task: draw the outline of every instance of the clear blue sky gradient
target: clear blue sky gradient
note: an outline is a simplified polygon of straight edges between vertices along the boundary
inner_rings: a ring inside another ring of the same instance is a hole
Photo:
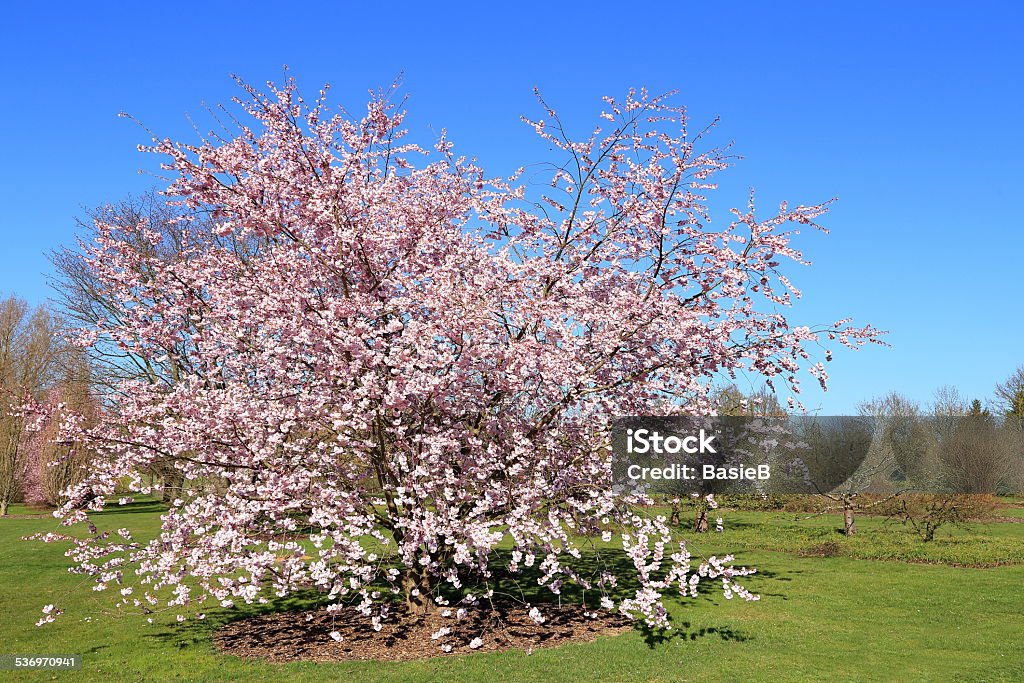
[[[203,103],[224,103],[237,92],[228,73],[256,82],[280,78],[285,63],[309,92],[330,81],[334,100],[358,112],[369,89],[387,85],[402,71],[413,131],[427,136],[445,126],[457,146],[497,174],[542,159],[519,115],[537,113],[530,90],[535,84],[581,131],[594,124],[600,96],[643,85],[657,92],[679,88],[695,124],[721,116],[715,142],[732,142],[745,158],[723,178],[723,201],[740,206],[753,185],[766,211],[785,198],[804,203],[840,197],[827,223],[832,235],[803,235],[799,242],[814,265],[789,271],[806,295],[792,313],[795,323],[827,323],[847,315],[890,331],[891,348],[836,353],[827,395],[805,381],[805,403],[826,413],[850,412],[860,400],[895,388],[925,402],[939,384],[956,384],[967,396],[983,398],[1024,359],[1024,307],[1021,286],[1024,91],[1024,12],[1017,3],[888,2],[841,3],[444,3],[181,3],[20,3],[7,9],[0,30],[0,51],[7,74],[0,117],[0,236],[0,293],[15,292],[35,303],[47,299],[45,251],[73,241],[74,217],[91,207],[154,187],[157,158],[136,152],[146,133],[117,114],[126,110],[158,134],[194,140],[187,112],[204,123]]]

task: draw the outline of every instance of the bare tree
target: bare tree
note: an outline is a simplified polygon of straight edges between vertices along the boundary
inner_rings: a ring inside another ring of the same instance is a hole
[[[186,262],[216,238],[208,224],[199,217],[183,217],[157,195],[150,193],[137,198],[131,197],[115,205],[108,205],[90,211],[87,217],[78,221],[80,241],[76,248],[66,246],[49,254],[56,273],[50,283],[57,294],[57,302],[70,325],[102,330],[104,323],[119,324],[128,310],[102,282],[89,260],[88,247],[101,230],[109,230],[117,239],[141,254],[132,271],[125,274],[138,283],[136,305],[153,310],[176,303],[176,293],[148,289],[158,263]],[[185,329],[178,344],[164,348],[155,357],[167,359],[158,363],[146,354],[134,353],[124,341],[105,338],[103,343],[90,348],[91,360],[98,374],[97,380],[108,388],[118,380],[128,378],[157,383],[172,383],[183,371],[182,365],[189,356],[185,352],[199,316],[198,311],[196,317],[187,321],[193,325]],[[147,235],[147,231],[159,235],[158,242]]]
[[[993,499],[987,496],[946,494],[937,495],[919,495],[899,500],[889,517],[898,520],[910,527],[922,542],[930,542],[934,540],[936,532],[944,525],[962,525],[970,521],[984,518],[990,515],[995,507]]]
[[[60,339],[60,323],[49,311],[42,307],[32,310],[24,300],[11,296],[0,302],[0,515],[8,515],[9,505],[21,495],[27,456],[25,447],[26,419],[21,410],[23,403],[39,400],[54,379],[63,346]]]
[[[868,453],[861,463],[842,484],[829,491],[818,491],[829,502],[823,512],[843,512],[843,533],[848,536],[856,535],[856,515],[886,503],[910,488],[904,469],[907,463],[913,462],[922,447],[920,443],[924,433],[918,428],[919,409],[914,402],[893,391],[884,397],[863,403],[860,407],[861,421],[845,420],[837,423],[838,431],[833,430],[819,437],[828,443],[827,452],[839,457],[847,453]],[[868,499],[864,494],[875,494]]]
[[[779,401],[776,393],[765,385],[748,393],[744,393],[736,384],[729,384],[717,388],[713,393],[713,399],[719,415],[732,416],[785,417],[788,413]]]
[[[889,394],[878,408],[878,419],[881,423],[882,445],[891,452],[896,468],[889,476],[892,481],[901,482],[900,486],[905,490],[915,489],[924,490],[937,486],[936,423],[935,417],[925,414],[917,403],[897,393]],[[955,401],[955,390],[951,390],[943,400]]]
[[[182,267],[213,249],[227,250],[236,255],[238,263],[247,264],[267,243],[255,238],[243,241],[236,237],[223,238],[217,235],[209,216],[171,205],[154,192],[91,210],[78,224],[81,239],[77,248],[65,247],[49,254],[56,273],[50,285],[58,292],[57,301],[71,325],[93,330],[115,325],[125,330],[122,318],[131,311],[104,285],[91,263],[87,245],[103,230],[112,232],[118,240],[130,246],[142,256],[126,276],[139,284],[137,306],[150,310],[173,308],[180,297],[174,291],[150,287],[156,268],[179,263]],[[203,311],[201,306],[182,319],[184,324],[177,340],[161,347],[157,353],[138,353],[132,349],[151,348],[154,340],[101,338],[101,343],[91,346],[89,361],[93,371],[93,381],[104,394],[106,402],[116,405],[118,398],[114,388],[121,379],[133,379],[171,386],[185,373],[193,377],[202,377],[215,386],[222,378],[206,375],[204,368],[197,367],[189,360],[197,357],[192,346],[195,332],[203,323]],[[156,458],[150,473],[160,481],[163,498],[169,501],[178,495],[184,483],[180,470],[170,458]],[[202,300],[205,293],[189,291]]]
[[[957,388],[951,385],[944,385],[935,391],[933,401],[930,407],[930,414],[933,420],[932,425],[933,431],[939,442],[947,441],[952,437],[961,418],[968,412],[968,402],[960,393]]]
[[[974,400],[966,415],[960,417],[953,432],[940,446],[940,453],[948,491],[960,494],[996,493],[1010,478],[1015,462],[1013,431],[1003,429],[991,413],[982,407],[980,400]]]

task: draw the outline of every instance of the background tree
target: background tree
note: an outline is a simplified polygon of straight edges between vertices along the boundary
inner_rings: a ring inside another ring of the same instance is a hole
[[[1011,470],[1006,483],[1008,491],[1019,495],[1024,494],[1024,366],[1019,366],[1005,382],[997,385],[995,393],[998,405],[1005,419],[1004,427],[1010,452]]]
[[[28,418],[23,407],[40,400],[54,378],[62,348],[59,323],[43,306],[32,310],[26,302],[14,296],[0,300],[0,515],[8,515],[9,505],[22,496],[28,456],[25,446],[27,437],[26,429]]]
[[[1005,382],[997,384],[995,391],[997,404],[1000,410],[1010,424],[1020,431],[1024,431],[1024,365],[1017,368],[1014,372]]]
[[[903,489],[929,490],[938,484],[936,474],[938,461],[936,451],[937,444],[936,423],[941,417],[926,414],[917,402],[893,391],[885,399],[878,415],[883,427],[882,435],[884,447],[892,453],[895,469],[887,475],[890,481],[899,482],[898,486]],[[954,400],[954,393],[942,399]],[[943,404],[942,411],[947,407],[952,408],[952,404]]]
[[[68,352],[56,385],[48,391],[40,411],[42,415],[37,428],[26,438],[26,471],[24,481],[24,496],[27,503],[57,507],[65,501],[64,490],[84,479],[90,466],[97,466],[94,456],[85,444],[63,438],[60,425],[69,418],[83,421],[80,427],[89,429],[97,424],[101,414],[101,407],[95,394],[89,362],[81,352]]]
[[[706,533],[709,529],[709,513],[719,507],[714,495],[710,493],[702,496],[700,493],[694,492],[684,497],[673,497],[668,500],[670,511],[669,523],[673,526],[681,526],[683,509],[691,506],[694,510],[694,521],[692,527],[693,533]]]
[[[827,502],[823,512],[841,512],[843,516],[843,533],[848,536],[856,535],[856,514],[884,505],[910,488],[905,472],[915,470],[922,453],[927,451],[926,433],[919,427],[918,409],[915,403],[897,392],[891,392],[884,397],[862,403],[859,409],[862,420],[842,420],[837,422],[834,429],[828,430],[829,423],[811,425],[817,429],[826,428],[821,433],[801,435],[811,443],[810,458],[822,454],[842,465],[841,458],[859,454],[868,453],[856,468],[845,467],[846,472],[853,468],[853,473],[839,486],[831,490],[818,492]]]
[[[952,437],[960,420],[968,411],[968,402],[960,393],[956,386],[946,385],[936,389],[929,413],[933,420],[932,427],[937,439],[941,442],[948,440]]]
[[[761,386],[747,393],[743,392],[734,382],[716,388],[712,393],[712,400],[717,414],[725,416],[747,416],[784,417],[789,414],[779,401],[778,395],[767,386]]]
[[[141,369],[155,368],[151,382],[125,378],[112,387],[105,424],[79,433],[112,464],[91,472],[61,513],[68,524],[86,520],[123,481],[134,490],[149,491],[144,474],[157,458],[172,464],[186,480],[224,482],[221,488],[190,488],[170,504],[160,535],[149,544],[94,535],[72,553],[103,589],[114,576],[140,581],[139,598],[177,608],[204,602],[258,601],[264,586],[280,595],[313,587],[380,620],[388,616],[390,590],[404,597],[408,609],[427,610],[452,599],[450,591],[491,594],[495,567],[514,576],[535,571],[537,583],[557,595],[567,581],[603,593],[623,569],[581,560],[587,543],[597,555],[615,540],[628,560],[633,588],[614,606],[655,626],[666,626],[665,592],[690,594],[701,579],[720,578],[727,593],[754,598],[733,581],[747,572],[711,556],[694,568],[686,546],[675,543],[664,518],[644,516],[610,484],[609,420],[614,414],[710,414],[710,384],[721,373],[742,369],[795,388],[810,346],[830,342],[855,348],[876,338],[876,330],[840,323],[822,328],[794,327],[780,312],[796,291],[778,269],[803,257],[790,245],[791,225],[815,226],[826,205],[788,207],[762,220],[750,205],[715,230],[705,204],[711,176],[728,164],[722,149],[701,150],[702,136],[687,133],[683,110],[664,98],[631,92],[623,102],[607,99],[601,129],[575,140],[551,107],[531,126],[556,151],[550,187],[536,195],[512,181],[490,179],[439,139],[433,155],[403,140],[402,114],[382,95],[359,120],[304,102],[290,83],[267,96],[247,87],[247,123],[228,137],[214,136],[198,145],[155,142],[175,178],[167,194],[209,219],[217,241],[185,229],[173,258],[158,257],[169,236],[144,224],[126,228],[100,221],[82,257],[114,310],[82,333],[82,344],[116,348]],[[807,368],[817,382],[827,380],[821,363]]]
[[[79,239],[77,246],[64,246],[48,254],[55,271],[51,283],[62,314],[70,325],[96,330],[111,326],[126,328],[141,311],[157,311],[174,306],[181,298],[175,290],[165,291],[151,286],[161,267],[174,263],[184,266],[206,247],[232,250],[241,261],[247,259],[246,249],[253,247],[252,240],[243,244],[216,234],[206,214],[169,205],[166,199],[153,191],[92,209],[78,222]],[[141,353],[138,345],[118,344],[104,334],[85,349],[97,383],[108,391],[116,391],[122,380],[140,380],[155,384],[171,384],[185,374],[200,373],[203,369],[184,365],[197,353],[190,346],[197,319],[191,316],[181,321],[183,329],[179,339],[161,341],[160,354]],[[102,237],[117,242],[136,256],[123,275],[134,283],[134,305],[128,308],[116,298],[120,293],[89,260],[86,247]],[[196,290],[193,294],[201,301],[204,293]]]
[[[989,410],[983,407],[980,400],[974,399],[965,416],[960,417],[951,436],[939,445],[940,454],[948,492],[960,494],[996,493],[1008,482],[1017,460],[1013,451],[1014,443],[1008,431],[1001,428]]]
[[[77,247],[65,246],[50,253],[55,274],[51,285],[57,293],[57,301],[70,324],[96,331],[115,325],[126,334],[140,311],[172,310],[182,298],[178,289],[151,287],[161,267],[184,267],[206,249],[225,249],[244,264],[258,254],[265,241],[256,236],[219,235],[207,213],[169,205],[165,199],[153,191],[91,210],[78,223],[80,238]],[[121,381],[142,381],[158,386],[171,386],[183,377],[204,377],[205,368],[191,365],[200,352],[191,345],[205,305],[203,288],[192,290],[194,309],[180,320],[180,331],[173,339],[145,340],[140,334],[119,344],[102,334],[86,350],[92,383],[100,393],[118,394]],[[119,300],[120,290],[105,279],[102,271],[89,261],[86,246],[100,238],[114,240],[138,257],[124,264],[125,270],[122,276],[135,284],[133,306],[127,307]],[[182,471],[168,458],[156,457],[147,470],[156,479],[159,496],[166,502],[178,497],[185,483]],[[144,346],[154,352],[139,352]]]

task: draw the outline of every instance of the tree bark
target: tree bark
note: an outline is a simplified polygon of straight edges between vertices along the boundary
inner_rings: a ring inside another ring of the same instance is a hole
[[[673,503],[670,517],[669,524],[674,527],[680,526],[681,520],[679,505],[678,503]]]
[[[695,521],[694,528],[695,532],[700,533],[704,533],[708,531],[708,524],[707,511],[698,508]]]
[[[181,496],[184,490],[184,477],[181,471],[169,464],[167,468],[159,473],[162,485],[161,502],[170,503],[175,499]]]
[[[410,612],[423,614],[430,613],[437,606],[431,598],[431,592],[426,570],[418,567],[406,567],[403,571],[401,582],[406,606]]]
[[[844,516],[844,534],[848,536],[856,535],[856,525],[853,508],[845,508],[843,512]]]

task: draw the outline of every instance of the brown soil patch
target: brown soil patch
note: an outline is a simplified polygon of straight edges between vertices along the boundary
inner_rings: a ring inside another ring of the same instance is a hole
[[[600,610],[586,614],[583,607],[575,605],[538,605],[546,622],[537,624],[521,604],[469,609],[460,620],[454,607],[446,618],[443,611],[425,615],[396,610],[383,621],[379,633],[373,630],[370,619],[353,608],[346,608],[332,616],[324,610],[277,613],[232,622],[219,629],[214,638],[216,646],[226,654],[275,662],[300,661],[392,660],[404,661],[475,652],[491,652],[514,649],[527,651],[574,642],[589,642],[601,635],[621,633],[632,629],[632,622],[620,615]],[[477,637],[483,641],[476,649],[469,645]],[[433,638],[442,628],[449,628],[449,633]],[[331,632],[337,632],[343,640],[332,639]]]
[[[801,557],[834,557],[839,556],[842,552],[842,548],[839,543],[832,541],[828,541],[803,550],[797,554]]]

